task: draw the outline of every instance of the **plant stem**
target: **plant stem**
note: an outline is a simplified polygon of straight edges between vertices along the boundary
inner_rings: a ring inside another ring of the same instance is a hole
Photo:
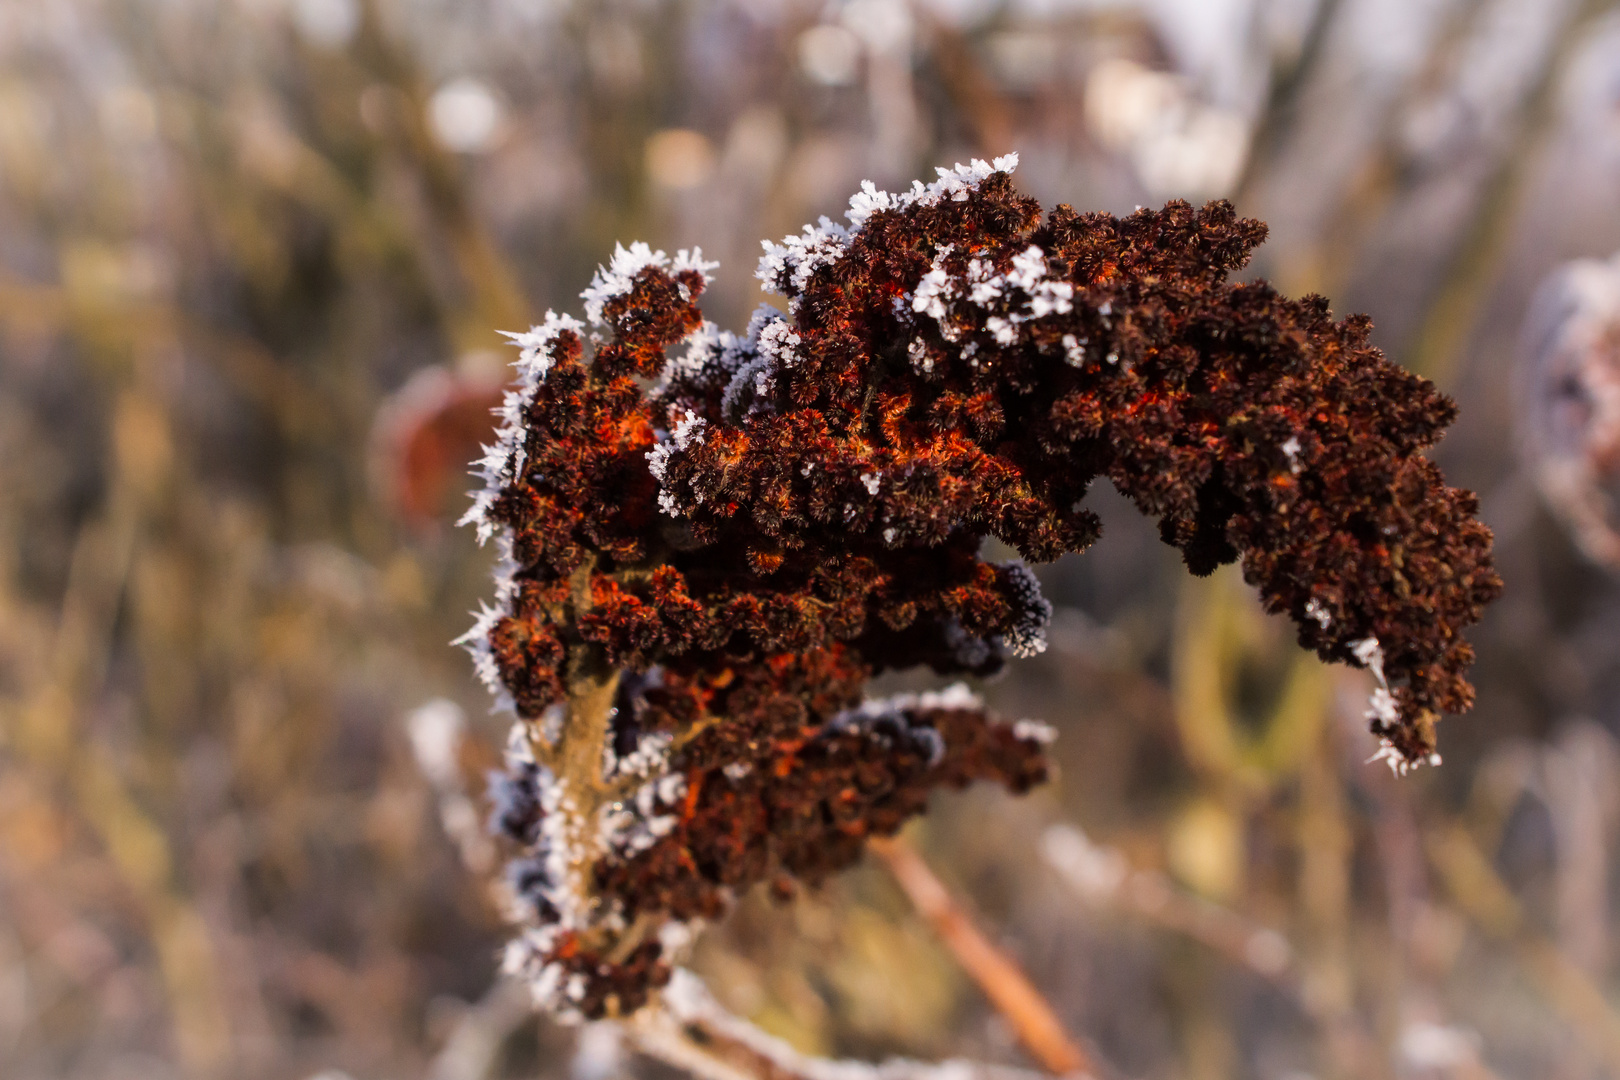
[[[1094,1071],[1088,1056],[1068,1034],[1050,1005],[1017,965],[982,934],[917,852],[901,838],[873,837],[867,847],[883,860],[920,914],[930,923],[953,954],[1012,1026],[1025,1047],[1042,1066],[1056,1075],[1092,1075]]]

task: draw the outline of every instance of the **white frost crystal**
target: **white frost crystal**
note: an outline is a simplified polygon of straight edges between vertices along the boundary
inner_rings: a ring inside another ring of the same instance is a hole
[[[585,303],[587,317],[592,325],[605,327],[604,308],[612,300],[630,293],[636,276],[646,267],[655,266],[674,275],[690,270],[699,272],[707,283],[709,271],[719,267],[717,262],[704,261],[700,248],[678,250],[673,264],[664,251],[651,249],[645,242],[636,241],[627,249],[616,243],[614,254],[607,267],[599,267],[590,285],[580,294]]]
[[[1366,718],[1373,721],[1374,732],[1387,730],[1399,723],[1399,709],[1385,675],[1383,649],[1376,637],[1369,636],[1353,645],[1352,651],[1356,658],[1373,673],[1378,683],[1370,698]],[[1424,764],[1439,766],[1442,760],[1437,752],[1417,761],[1410,761],[1397,749],[1389,738],[1381,736],[1378,750],[1365,763],[1385,761],[1395,775],[1404,776],[1413,767]]]

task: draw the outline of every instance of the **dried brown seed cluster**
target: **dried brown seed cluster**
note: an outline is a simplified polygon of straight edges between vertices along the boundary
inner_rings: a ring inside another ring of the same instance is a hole
[[[1468,708],[1470,650],[1459,635],[1500,589],[1472,495],[1448,487],[1420,453],[1454,416],[1451,402],[1368,346],[1366,319],[1333,322],[1321,297],[1287,300],[1262,283],[1229,284],[1265,231],[1218,202],[1198,212],[1179,202],[1122,220],[1060,206],[1046,218],[1011,186],[1011,158],[961,167],[899,196],[863,186],[843,227],[827,220],[766,250],[759,277],[791,302],[788,316],[762,307],[742,337],[718,331],[696,307],[711,268],[696,254],[621,249],[583,295],[595,332],[559,315],[518,338],[520,377],[470,519],[504,546],[497,600],[467,637],[488,682],[519,713],[497,821],[523,851],[511,879],[529,927],[508,956],[550,1008],[592,1016],[639,1007],[696,921],[719,914],[734,893],[760,880],[817,879],[858,858],[865,836],[896,830],[936,786],[992,778],[1020,791],[1044,777],[1044,728],[998,722],[966,691],[863,704],[862,685],[879,670],[927,665],[940,674],[984,674],[1043,647],[1048,606],[1024,564],[991,565],[978,555],[988,535],[1041,562],[1088,546],[1099,523],[1080,503],[1102,476],[1152,516],[1195,574],[1238,559],[1269,609],[1291,615],[1307,648],[1378,673],[1371,723],[1395,767],[1431,758],[1436,715]]]

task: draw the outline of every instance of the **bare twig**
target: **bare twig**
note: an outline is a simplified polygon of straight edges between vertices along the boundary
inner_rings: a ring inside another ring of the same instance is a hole
[[[1596,983],[1546,938],[1529,927],[1521,906],[1465,828],[1458,825],[1428,835],[1428,854],[1457,904],[1487,936],[1510,945],[1523,971],[1593,1053],[1612,1071],[1620,1071],[1620,1018]]]
[[[901,838],[871,838],[868,848],[883,860],[909,898],[1014,1029],[1025,1046],[1044,1067],[1057,1075],[1090,1074],[1094,1069],[1087,1055],[1070,1037],[1048,1003],[1021,969],[979,931],[965,912],[914,849]]]
[[[467,1009],[458,1020],[443,1048],[434,1060],[429,1073],[430,1080],[484,1080],[492,1074],[499,1062],[501,1047],[516,1029],[533,1017],[533,1008],[528,988],[516,980],[498,979],[478,1002]]]
[[[702,1080],[1037,1080],[1037,1075],[1017,1068],[956,1059],[935,1064],[900,1058],[877,1064],[807,1056],[724,1009],[715,1001],[699,977],[684,969],[676,971],[658,1007],[645,1009],[625,1023],[625,1035],[638,1051],[688,1072]]]
[[[1041,850],[1046,861],[1081,897],[1094,904],[1115,906],[1152,925],[1188,937],[1237,964],[1292,991],[1298,991],[1298,977],[1293,950],[1283,935],[1215,904],[1177,890],[1162,873],[1132,869],[1118,850],[1093,843],[1081,830],[1068,824],[1049,827],[1042,839]]]
[[[1294,125],[1301,93],[1325,55],[1329,33],[1341,7],[1343,0],[1318,0],[1297,54],[1288,64],[1273,66],[1266,99],[1250,143],[1250,149],[1241,175],[1233,189],[1232,202],[1241,209],[1247,205],[1257,184],[1269,170]]]
[[[1050,826],[1041,840],[1042,856],[1083,899],[1096,906],[1112,908],[1161,930],[1187,938],[1263,978],[1290,996],[1304,1013],[1326,1033],[1337,1057],[1353,1072],[1354,1064],[1367,1059],[1368,1037],[1331,995],[1307,992],[1307,980],[1292,946],[1283,934],[1218,905],[1179,890],[1162,872],[1133,869],[1118,849],[1093,843],[1081,830],[1068,824]]]
[[[1504,253],[1517,212],[1527,172],[1555,119],[1558,83],[1578,48],[1590,38],[1587,32],[1595,19],[1613,6],[1614,0],[1580,0],[1566,19],[1542,63],[1520,109],[1502,154],[1482,185],[1476,207],[1447,263],[1437,293],[1407,354],[1406,367],[1442,383],[1474,322]]]
[[[973,45],[960,30],[937,18],[927,19],[932,39],[932,58],[943,74],[942,87],[972,128],[977,148],[986,155],[1001,154],[1012,148],[1013,124],[1007,101],[974,51]]]
[[[361,48],[374,69],[392,85],[402,104],[394,116],[399,144],[416,171],[435,221],[447,242],[468,290],[467,302],[452,312],[451,330],[462,348],[499,343],[490,327],[527,327],[532,313],[514,272],[487,225],[476,212],[465,184],[461,163],[435,141],[426,123],[428,93],[424,77],[414,57],[389,36],[374,4],[367,4]]]
[[[1439,984],[1443,976],[1421,920],[1432,907],[1423,850],[1423,828],[1414,803],[1413,790],[1405,779],[1377,768],[1368,772],[1360,753],[1339,753],[1340,769],[1358,777],[1357,786],[1375,806],[1372,841],[1380,864],[1388,905],[1388,926],[1392,946],[1386,957],[1386,991],[1379,996],[1384,1015],[1375,1021],[1386,1031],[1397,1032],[1392,1050],[1411,1068],[1441,1068],[1461,1080],[1494,1080],[1496,1075],[1483,1060],[1481,1041],[1473,1031],[1449,1021],[1449,1011]],[[1337,709],[1340,725],[1361,735],[1363,721],[1358,709]]]
[[[1317,269],[1311,280],[1298,284],[1328,295],[1340,295],[1355,253],[1373,223],[1385,212],[1411,171],[1411,156],[1401,138],[1401,123],[1417,101],[1438,88],[1455,65],[1457,54],[1476,29],[1481,17],[1491,6],[1483,0],[1459,0],[1444,12],[1417,73],[1393,96],[1383,110],[1370,151],[1324,219],[1323,231],[1318,242]]]

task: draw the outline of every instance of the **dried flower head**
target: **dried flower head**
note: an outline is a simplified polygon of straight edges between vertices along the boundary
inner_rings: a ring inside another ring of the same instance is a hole
[[[378,412],[371,436],[370,469],[376,490],[404,524],[423,532],[440,526],[452,498],[458,498],[468,454],[490,435],[490,409],[503,401],[504,379],[497,374],[433,366],[421,369],[383,403]]]
[[[1028,568],[979,557],[989,535],[1036,563],[1087,547],[1100,530],[1083,497],[1104,476],[1153,518],[1196,575],[1237,559],[1271,611],[1286,612],[1322,658],[1372,668],[1380,681],[1369,717],[1393,765],[1430,759],[1437,713],[1467,709],[1469,648],[1459,635],[1499,589],[1473,495],[1448,488],[1420,451],[1435,441],[1455,410],[1430,384],[1390,364],[1367,342],[1368,320],[1332,321],[1324,299],[1286,300],[1263,283],[1228,283],[1266,231],[1219,202],[1198,211],[1178,202],[1122,220],[1060,206],[1046,218],[1010,184],[1014,157],[960,166],[897,196],[863,184],[843,225],[826,220],[765,249],[758,276],[790,301],[787,315],[762,306],[742,336],[717,330],[696,307],[713,265],[693,253],[620,248],[583,295],[593,328],[557,314],[517,339],[520,375],[469,520],[503,547],[497,598],[466,638],[490,687],[518,713],[496,821],[523,850],[510,880],[527,929],[507,958],[554,1011],[595,1017],[640,1007],[697,921],[719,915],[736,892],[758,881],[816,880],[858,858],[865,837],[898,829],[937,786],[990,778],[1021,791],[1046,776],[1044,728],[998,721],[966,690],[863,703],[862,686],[878,671],[927,665],[940,674],[985,674],[1042,648],[1049,608]]]
[[[1520,355],[1523,408],[1519,412],[1522,452],[1542,494],[1588,558],[1613,570],[1620,570],[1620,526],[1616,526],[1615,495],[1620,492],[1620,255],[1607,261],[1578,260],[1560,267],[1538,290],[1527,316]]]

